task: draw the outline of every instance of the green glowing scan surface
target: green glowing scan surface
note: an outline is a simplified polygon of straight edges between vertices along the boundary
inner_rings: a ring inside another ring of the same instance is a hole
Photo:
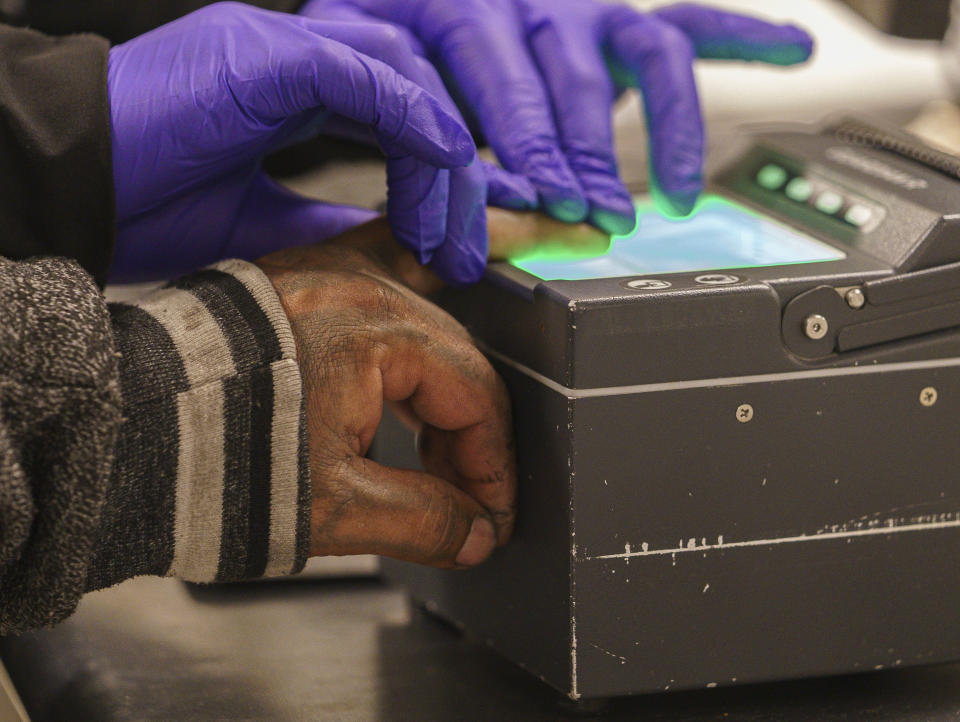
[[[840,260],[847,256],[840,250],[717,195],[706,195],[699,202],[691,215],[680,220],[669,219],[657,213],[649,197],[637,198],[637,222],[633,232],[623,236],[614,236],[607,253],[586,257],[554,249],[536,251],[508,260],[511,264],[544,280],[576,280],[705,270],[747,268]]]

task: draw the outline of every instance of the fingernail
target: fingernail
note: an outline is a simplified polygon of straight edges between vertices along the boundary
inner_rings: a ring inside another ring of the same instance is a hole
[[[496,545],[496,537],[493,525],[488,519],[482,516],[478,516],[474,520],[469,534],[456,559],[456,564],[463,566],[474,566],[485,560],[492,552]]]

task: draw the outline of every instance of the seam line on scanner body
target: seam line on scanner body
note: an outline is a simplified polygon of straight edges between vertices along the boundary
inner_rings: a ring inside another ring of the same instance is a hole
[[[580,561],[587,561],[611,559],[624,559],[648,556],[657,556],[710,551],[738,548],[839,539],[875,535],[889,535],[898,533],[955,528],[960,527],[960,519],[947,521],[920,523],[881,527],[843,532],[829,532],[807,535],[703,545],[692,547],[681,547],[590,556],[583,557]]]
[[[952,358],[843,367],[741,376],[618,386],[585,388],[572,388],[565,386],[491,348],[477,339],[473,339],[479,348],[486,354],[535,380],[554,391],[571,398],[581,398],[648,393],[663,391],[745,385],[759,383],[859,375],[866,374],[956,367],[960,366],[960,358]]]

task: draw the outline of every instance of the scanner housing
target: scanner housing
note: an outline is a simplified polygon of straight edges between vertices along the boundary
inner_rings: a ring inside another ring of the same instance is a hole
[[[452,573],[384,559],[383,569],[434,612],[454,622],[572,698],[593,698],[872,670],[960,659],[960,183],[955,160],[898,131],[846,119],[823,126],[769,130],[746,138],[743,150],[712,178],[711,191],[843,251],[844,258],[825,262],[576,280],[543,280],[509,263],[493,264],[480,285],[445,293],[440,303],[466,325],[506,381],[514,406],[519,472],[519,520],[513,540],[477,569]],[[379,430],[372,454],[383,463],[417,466],[413,440],[389,419]],[[798,201],[783,192],[790,178],[805,178],[811,196]],[[830,191],[844,203],[830,214],[818,207],[818,198]],[[757,180],[768,165],[785,170],[784,184]],[[850,223],[844,216],[854,204],[869,209]]]

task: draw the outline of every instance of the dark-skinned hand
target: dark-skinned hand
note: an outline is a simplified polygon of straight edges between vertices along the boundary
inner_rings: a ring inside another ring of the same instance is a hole
[[[294,332],[305,392],[312,484],[311,555],[377,554],[442,567],[469,567],[482,561],[509,538],[514,524],[516,478],[510,405],[504,384],[464,330],[452,317],[396,280],[382,264],[366,252],[340,243],[290,248],[270,254],[257,262],[275,286]],[[365,457],[387,401],[395,404],[403,417],[419,426],[421,456],[425,472],[388,468]]]
[[[296,338],[306,396],[312,486],[311,555],[377,554],[444,567],[468,567],[485,560],[497,545],[507,542],[514,524],[516,481],[510,406],[504,385],[459,323],[420,295],[436,290],[444,284],[393,239],[386,218],[379,218],[346,232],[328,244],[296,247],[276,252],[257,261],[278,292]],[[562,224],[539,214],[519,214],[489,208],[490,250],[492,261],[545,246],[603,253],[610,238],[588,226]],[[425,473],[384,467],[364,457],[381,418],[385,402],[420,433],[420,450]]]

